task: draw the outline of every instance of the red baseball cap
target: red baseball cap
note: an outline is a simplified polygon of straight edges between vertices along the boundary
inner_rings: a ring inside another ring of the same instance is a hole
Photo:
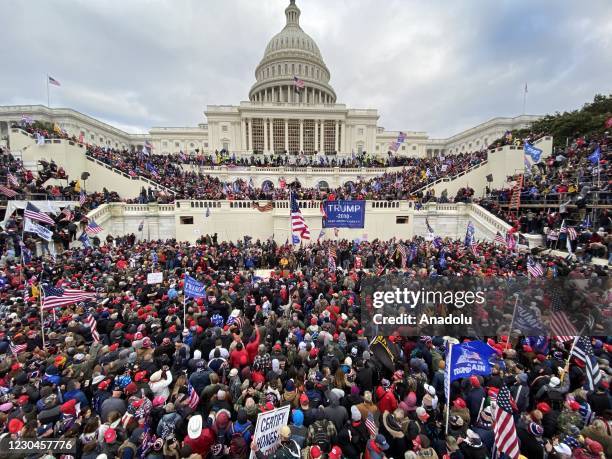
[[[301,405],[305,405],[305,404],[309,403],[309,399],[307,395],[305,394],[301,394],[303,395],[300,395],[299,401]]]
[[[106,443],[112,443],[116,440],[117,436],[115,429],[111,428],[109,428],[105,431],[104,436],[104,438]]]
[[[310,455],[312,459],[316,459],[320,458],[322,454],[321,451],[320,447],[316,445],[315,445],[310,448]]]
[[[328,456],[329,459],[341,459],[342,457],[342,451],[340,447],[338,446],[334,446],[329,453]]]

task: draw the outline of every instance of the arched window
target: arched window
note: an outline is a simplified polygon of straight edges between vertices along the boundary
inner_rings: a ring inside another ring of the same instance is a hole
[[[320,189],[325,190],[329,189],[329,185],[327,181],[323,180],[322,180],[318,182],[317,187]]]
[[[262,190],[267,191],[273,190],[274,189],[274,185],[272,181],[267,179],[263,181],[261,186]]]

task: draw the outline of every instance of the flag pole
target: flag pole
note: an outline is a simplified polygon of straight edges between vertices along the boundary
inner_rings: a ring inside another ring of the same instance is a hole
[[[183,297],[184,295],[183,302],[183,328],[186,329],[186,294],[187,293],[183,292]]]
[[[49,109],[50,107],[50,99],[49,82],[49,76],[50,75],[46,74],[46,80],[47,98],[47,105]]]
[[[451,373],[452,353],[453,343],[449,341],[449,350],[447,360],[448,361],[446,367],[447,373],[446,377],[447,382],[446,393],[447,391],[446,398],[446,409],[445,434],[448,435],[449,422],[450,410],[450,391],[451,379],[450,381]]]
[[[522,114],[525,115],[526,108],[526,104],[527,88],[527,83],[525,83],[523,99],[523,110]]]
[[[44,322],[44,311],[43,307],[44,301],[43,302],[44,291],[41,283],[39,294],[40,308],[41,331],[41,335],[43,350],[45,347],[45,341]]]

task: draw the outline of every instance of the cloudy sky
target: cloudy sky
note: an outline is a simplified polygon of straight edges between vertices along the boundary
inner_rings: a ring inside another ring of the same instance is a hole
[[[388,129],[425,130],[433,137],[445,137],[496,116],[515,116],[522,112],[524,84],[528,82],[527,113],[540,114],[577,108],[598,93],[612,93],[612,11],[609,0],[578,2],[571,0],[465,0],[458,2],[443,0],[296,0],[302,11],[301,27],[316,40],[330,71],[339,102],[355,108],[378,108],[381,125]],[[46,103],[45,76],[47,72],[61,82],[61,88],[51,88],[51,106],[70,107],[132,132],[142,132],[152,126],[192,126],[203,121],[206,104],[234,104],[247,99],[256,67],[270,38],[284,27],[286,0],[33,0],[21,3],[4,0],[0,22],[2,33],[2,70],[0,74],[0,105]]]

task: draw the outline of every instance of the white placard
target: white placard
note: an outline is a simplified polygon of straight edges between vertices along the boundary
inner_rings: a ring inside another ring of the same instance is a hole
[[[290,405],[286,405],[277,409],[258,414],[258,416],[254,433],[253,438],[256,442],[261,452],[266,455],[270,452],[274,451],[280,441],[280,436],[279,432],[281,427],[288,424],[290,409]],[[250,459],[255,459],[255,453],[251,451]]]
[[[147,278],[147,284],[158,284],[163,282],[163,273],[161,272],[155,272],[151,273],[148,273]]]

